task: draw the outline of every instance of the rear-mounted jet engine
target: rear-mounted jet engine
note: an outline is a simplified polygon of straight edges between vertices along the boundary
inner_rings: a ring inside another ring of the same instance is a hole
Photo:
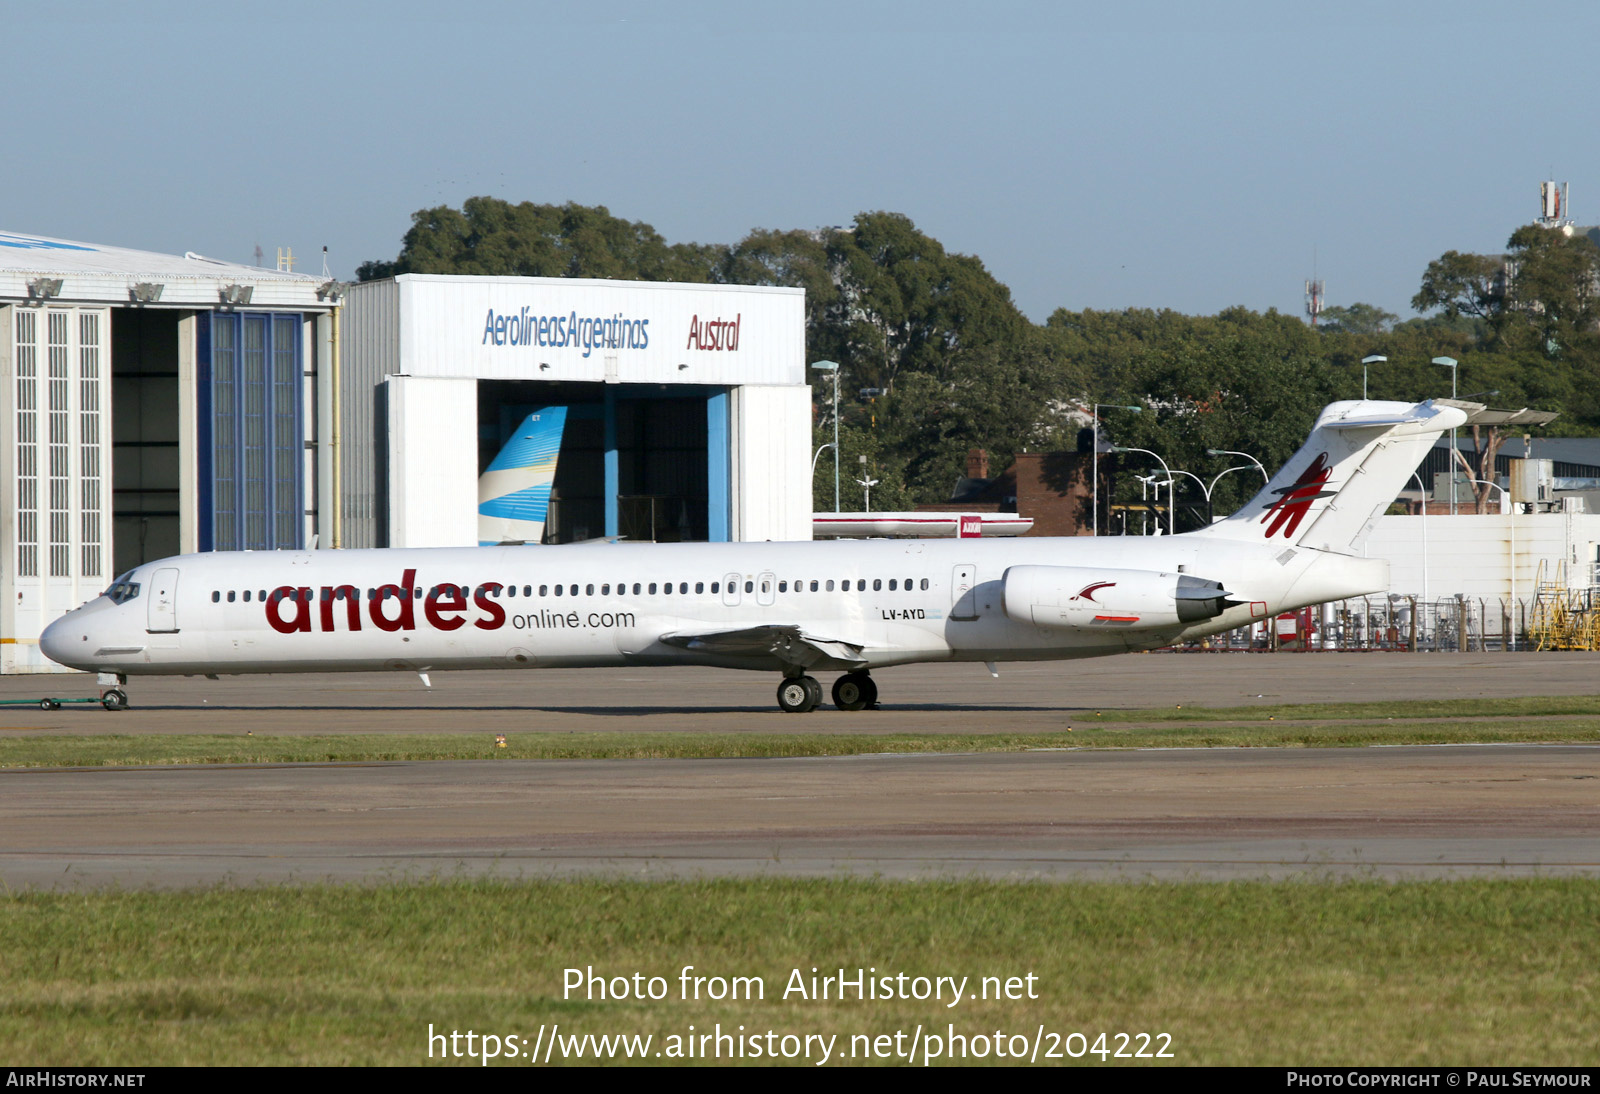
[[[1214,618],[1236,603],[1219,582],[1182,574],[1135,570],[1023,565],[1007,568],[1003,579],[1005,615],[1019,622],[1054,628],[1118,628],[1139,630],[1181,627]]]

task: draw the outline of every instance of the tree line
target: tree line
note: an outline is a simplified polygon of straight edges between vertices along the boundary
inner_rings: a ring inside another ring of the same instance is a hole
[[[1516,229],[1503,256],[1447,252],[1424,270],[1412,306],[1420,315],[1407,321],[1366,303],[1326,309],[1316,329],[1294,315],[1234,307],[1206,317],[1152,309],[1056,311],[1041,325],[1029,321],[978,257],[950,252],[899,212],[863,212],[846,228],[754,230],[736,244],[669,244],[650,224],[614,217],[604,206],[548,205],[475,196],[456,209],[444,206],[417,211],[396,260],[363,263],[360,280],[410,273],[604,278],[801,287],[806,290],[807,359],[839,362],[842,506],[861,508],[863,455],[875,510],[947,500],[971,447],[986,448],[997,470],[1019,451],[1080,450],[1091,404],[1140,406],[1140,413],[1102,408],[1101,428],[1115,443],[1158,451],[1170,466],[1209,481],[1229,464],[1206,449],[1245,451],[1272,470],[1297,449],[1322,405],[1362,394],[1362,357],[1387,357],[1367,370],[1370,397],[1412,400],[1450,393],[1451,376],[1430,360],[1444,355],[1458,360],[1457,390],[1498,407],[1531,407],[1562,412],[1548,433],[1586,436],[1600,429],[1600,250],[1590,238],[1532,225]],[[1241,473],[1219,480],[1214,499],[1218,513],[1243,502],[1260,481]],[[817,373],[818,445],[832,439],[830,380]],[[834,489],[824,456],[816,480],[817,506],[831,509]],[[1137,497],[1138,484],[1125,475],[1120,488]]]

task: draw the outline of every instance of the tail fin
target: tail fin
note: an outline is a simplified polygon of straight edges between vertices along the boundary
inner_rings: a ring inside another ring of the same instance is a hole
[[[1466,412],[1453,406],[1369,401],[1334,402],[1323,411],[1306,443],[1253,499],[1233,515],[1193,535],[1297,545],[1348,554],[1359,549],[1379,517],[1394,500],[1440,434],[1467,421]]]
[[[528,415],[479,479],[478,538],[480,546],[512,542],[541,543],[567,414],[566,406],[545,407]]]

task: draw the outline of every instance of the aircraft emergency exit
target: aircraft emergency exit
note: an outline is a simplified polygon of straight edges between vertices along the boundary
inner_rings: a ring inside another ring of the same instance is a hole
[[[986,662],[1069,659],[1156,648],[1236,628],[1292,609],[1387,589],[1387,562],[1359,557],[1361,543],[1439,435],[1467,421],[1469,404],[1358,401],[1329,405],[1300,451],[1238,513],[1206,528],[1177,536],[522,546],[194,554],[145,564],[117,578],[104,594],[49,625],[40,641],[45,654],[61,664],[101,674],[108,708],[124,706],[129,675],[696,665],[779,672],[778,705],[787,712],[813,711],[824,697],[813,671],[840,672],[831,693],[837,707],[856,711],[877,702],[873,669],[919,662]]]

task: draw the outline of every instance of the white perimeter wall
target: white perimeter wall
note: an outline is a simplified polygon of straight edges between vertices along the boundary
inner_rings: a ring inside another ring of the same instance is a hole
[[[1600,541],[1600,514],[1550,514],[1427,516],[1383,516],[1366,544],[1366,556],[1390,560],[1390,592],[1421,596],[1425,590],[1430,599],[1459,594],[1486,599],[1511,599],[1514,576],[1516,598],[1525,600],[1532,597],[1542,561],[1545,565],[1545,581],[1555,581],[1556,564],[1566,559],[1568,587],[1585,587],[1593,581],[1597,545]]]
[[[389,512],[390,547],[476,546],[477,542],[477,384],[476,380],[391,376],[386,379],[388,408]]]
[[[748,385],[732,389],[730,406],[732,455],[732,538],[744,541],[788,541],[812,539],[811,411],[809,387]]]

